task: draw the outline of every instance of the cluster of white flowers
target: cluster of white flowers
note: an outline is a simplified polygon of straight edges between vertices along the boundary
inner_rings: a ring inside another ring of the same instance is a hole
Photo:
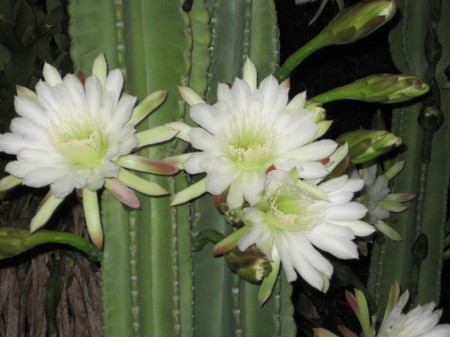
[[[271,75],[262,80],[258,88],[256,68],[249,59],[244,66],[243,79],[236,78],[231,88],[225,84],[219,84],[216,103],[212,105],[205,103],[198,95],[188,88],[181,88],[180,92],[191,107],[190,116],[200,127],[190,127],[182,123],[168,124],[180,132],[178,136],[192,144],[199,152],[193,153],[184,164],[185,171],[192,174],[207,173],[199,188],[181,192],[175,197],[174,204],[182,203],[205,192],[215,195],[226,194],[226,201],[229,209],[242,209],[241,215],[244,225],[236,234],[215,246],[215,254],[222,254],[237,245],[242,251],[254,244],[273,262],[275,269],[272,273],[277,273],[277,262],[281,261],[289,281],[295,280],[298,272],[309,284],[318,289],[324,289],[333,271],[332,265],[317,249],[345,259],[358,257],[357,248],[353,240],[357,236],[367,236],[375,230],[372,226],[360,220],[366,213],[366,208],[360,203],[352,201],[354,193],[362,189],[364,184],[362,179],[352,179],[345,175],[322,182],[329,172],[346,153],[346,147],[339,148],[334,140],[318,140],[326,131],[331,124],[323,119],[323,114],[305,108],[306,93],[301,93],[288,102],[288,82],[280,83]]]

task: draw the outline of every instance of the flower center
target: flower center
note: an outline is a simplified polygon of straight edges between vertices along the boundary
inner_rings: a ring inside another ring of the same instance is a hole
[[[326,202],[319,200],[313,198],[304,192],[293,186],[284,186],[274,193],[269,200],[269,209],[267,214],[269,215],[270,219],[268,219],[269,224],[277,228],[288,231],[298,231],[309,232],[322,223],[326,209]]]
[[[251,169],[260,168],[264,170],[271,165],[275,154],[276,154],[275,137],[276,134],[274,128],[270,125],[268,121],[263,121],[247,116],[238,120],[234,119],[230,124],[226,133],[221,136],[224,151],[230,160],[244,169]]]
[[[56,118],[50,123],[49,134],[50,141],[60,154],[70,162],[78,166],[91,168],[97,166],[103,159],[107,151],[107,142],[104,138],[101,128],[97,125],[93,119],[88,117],[84,119],[66,118]]]

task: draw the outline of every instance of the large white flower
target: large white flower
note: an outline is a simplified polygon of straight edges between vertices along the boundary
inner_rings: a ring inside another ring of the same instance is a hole
[[[375,230],[371,225],[359,220],[365,215],[366,209],[363,205],[351,201],[354,193],[362,188],[364,182],[359,179],[350,179],[346,176],[335,178],[316,186],[310,185],[300,180],[295,181],[285,172],[281,170],[275,170],[268,173],[264,199],[254,207],[243,209],[243,219],[245,226],[231,235],[232,239],[226,239],[215,246],[215,253],[219,254],[231,248],[233,242],[237,242],[238,247],[243,250],[254,244],[273,261],[279,259],[286,273],[288,281],[294,281],[297,277],[297,271],[304,280],[319,290],[323,289],[333,272],[333,268],[331,264],[316,248],[343,259],[355,258],[358,256],[356,244],[352,240],[357,236],[367,236]]]
[[[435,303],[431,302],[423,306],[419,305],[405,314],[402,313],[405,306],[408,301],[409,295],[408,291],[405,291],[388,315],[383,321],[378,333],[376,337],[446,337],[450,336],[450,324],[438,324],[441,314],[441,310],[435,310]]]
[[[180,88],[181,95],[191,106],[190,116],[200,127],[191,128],[181,123],[171,123],[170,126],[183,131],[179,136],[186,135],[185,139],[200,151],[191,155],[184,165],[185,170],[192,174],[206,172],[206,179],[202,189],[198,188],[197,195],[205,190],[214,195],[219,195],[228,188],[227,204],[231,208],[237,208],[247,201],[251,206],[258,202],[264,189],[266,171],[272,167],[287,170],[296,168],[300,178],[313,179],[325,176],[328,172],[321,160],[326,159],[335,151],[337,144],[331,140],[314,141],[326,131],[330,124],[328,121],[318,121],[318,116],[313,112],[304,108],[306,94],[302,92],[288,103],[288,89],[286,83],[279,84],[272,74],[264,79],[257,88],[256,68],[248,59],[244,66],[243,79],[236,78],[231,88],[225,84],[218,84],[217,96],[218,100],[214,105],[207,104],[189,88]],[[185,202],[186,198],[176,197],[173,204]]]
[[[137,98],[126,94],[121,95],[123,83],[123,75],[119,69],[113,70],[107,75],[105,58],[101,54],[95,61],[93,67],[93,75],[83,80],[72,74],[61,77],[56,69],[45,63],[43,74],[45,81],[41,81],[35,86],[36,93],[22,87],[18,87],[18,94],[15,98],[15,107],[19,117],[12,120],[10,133],[0,135],[0,149],[7,153],[16,155],[18,159],[7,164],[6,171],[11,174],[0,182],[0,189],[5,190],[19,184],[35,187],[50,185],[51,190],[31,224],[31,231],[35,230],[44,224],[66,195],[75,189],[83,189],[83,198],[89,230],[96,245],[101,245],[102,235],[100,226],[96,191],[105,186],[119,199],[132,207],[139,207],[139,201],[128,186],[150,195],[159,195],[167,193],[162,187],[139,178],[123,168],[128,168],[151,173],[173,173],[177,170],[169,164],[153,161],[129,153],[137,146],[141,147],[172,138],[177,133],[167,127],[160,127],[136,134],[134,128],[149,112],[162,103],[166,96],[166,92],[157,92],[149,96],[133,110]]]

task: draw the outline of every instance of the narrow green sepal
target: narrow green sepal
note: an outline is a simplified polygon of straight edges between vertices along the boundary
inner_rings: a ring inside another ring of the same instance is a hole
[[[403,239],[401,235],[391,227],[381,220],[378,220],[374,225],[374,227],[386,236],[391,239],[395,241],[403,241]]]
[[[167,91],[157,91],[150,94],[136,106],[133,110],[129,123],[135,126],[138,124],[158,107],[164,102],[167,96]]]
[[[393,178],[404,168],[405,162],[403,159],[402,161],[398,161],[387,170],[383,175],[389,180],[390,180]]]
[[[191,157],[192,153],[184,153],[184,154],[168,157],[164,159],[164,162],[168,163],[173,166],[180,170],[184,168],[183,166],[187,159],[188,159]]]
[[[324,192],[317,188],[316,188],[300,179],[299,178],[296,182],[296,186],[300,188],[302,190],[306,192],[310,195],[311,195],[320,200],[330,202],[329,198],[328,197]]]
[[[177,193],[171,203],[171,206],[175,206],[186,203],[187,202],[200,196],[206,192],[206,178],[204,178],[199,181],[191,185],[185,189]]]
[[[171,139],[177,135],[178,131],[172,128],[165,126],[159,126],[154,128],[144,131],[137,133],[136,136],[138,140],[138,147],[142,147],[155,144],[160,143],[167,141]]]
[[[124,169],[120,169],[117,179],[129,187],[134,189],[144,194],[151,196],[159,196],[168,194],[169,192],[157,184],[146,180],[135,175]]]
[[[100,217],[100,213],[98,200],[98,196],[96,191],[92,191],[87,188],[83,188],[83,205],[86,221],[87,228],[91,239],[94,244],[100,249],[103,247],[103,232]]]
[[[102,52],[95,59],[93,63],[92,72],[98,79],[102,85],[103,89],[105,86],[107,74],[107,66],[105,56]]]
[[[192,89],[188,87],[183,87],[179,86],[178,89],[180,94],[185,101],[191,106],[197,104],[205,103],[205,101]]]
[[[260,306],[263,306],[266,301],[268,300],[271,295],[276,282],[278,278],[280,267],[281,261],[278,255],[278,252],[275,246],[272,249],[271,255],[272,260],[271,263],[272,270],[268,276],[264,278],[258,293],[258,301]]]
[[[377,205],[390,211],[395,212],[401,212],[407,209],[408,207],[401,204],[402,203],[397,202],[384,200],[379,200],[381,201],[377,201]]]
[[[153,160],[141,156],[135,155],[125,155],[127,156],[122,156],[114,163],[119,166],[137,171],[154,174],[161,175],[173,175],[178,173],[179,169],[170,162],[165,160],[161,161]]]
[[[136,209],[140,207],[140,202],[133,190],[132,190],[127,186],[121,182],[117,179],[113,178],[105,179],[105,188],[117,199],[124,204],[132,208]]]
[[[338,337],[338,336],[328,330],[327,330],[323,328],[313,328],[314,336],[317,337]]]
[[[182,122],[170,122],[172,123],[167,123],[166,126],[173,128],[173,129],[178,131],[178,134],[177,132],[176,137],[186,142],[190,142],[190,138],[189,133],[192,128],[192,127]]]
[[[13,188],[21,184],[23,180],[14,176],[10,175],[8,175],[0,180],[0,192],[3,192]]]
[[[346,327],[341,325],[338,325],[337,327],[338,329],[344,337],[359,337],[355,333]]]
[[[56,197],[50,190],[41,202],[39,206],[36,214],[31,221],[30,227],[30,231],[33,233],[44,225],[50,218],[54,211],[61,203],[64,199]]]
[[[30,99],[35,103],[40,106],[41,106],[41,102],[40,102],[38,97],[35,92],[34,92],[28,88],[17,85],[16,87],[17,95],[20,96],[24,96]]]
[[[400,295],[400,289],[399,285],[397,281],[394,281],[391,286],[390,290],[387,304],[386,309],[384,315],[383,321],[386,320],[389,316],[392,310],[397,303]]]
[[[226,253],[232,249],[237,246],[238,242],[241,237],[249,228],[248,226],[245,226],[238,229],[226,237],[214,246],[213,250],[213,254],[217,256]]]

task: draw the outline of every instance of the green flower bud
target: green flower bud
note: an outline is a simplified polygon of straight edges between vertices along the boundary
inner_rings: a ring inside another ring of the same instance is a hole
[[[263,254],[254,244],[243,252],[237,247],[234,248],[225,254],[225,258],[230,269],[237,274],[246,280],[253,283],[260,283],[263,279],[269,275],[272,270],[271,264],[265,254]]]
[[[352,43],[360,39],[365,37],[388,22],[394,15],[396,11],[396,6],[394,1],[390,0],[374,0],[370,1],[362,1],[340,12],[325,28],[319,35],[323,35],[332,40],[332,44],[347,44]]]
[[[349,148],[349,152],[351,155],[353,163],[358,164],[366,162],[386,153],[392,149],[401,145],[402,139],[385,130],[362,130],[357,130],[346,133],[338,137],[337,141],[342,143],[346,142]]]
[[[420,96],[429,91],[429,86],[414,76],[401,74],[391,75],[393,74],[381,74],[379,75],[371,75],[344,86],[330,90],[313,98],[313,101],[323,104],[332,101],[350,99],[368,102],[387,103],[397,103],[407,101],[415,97]]]

